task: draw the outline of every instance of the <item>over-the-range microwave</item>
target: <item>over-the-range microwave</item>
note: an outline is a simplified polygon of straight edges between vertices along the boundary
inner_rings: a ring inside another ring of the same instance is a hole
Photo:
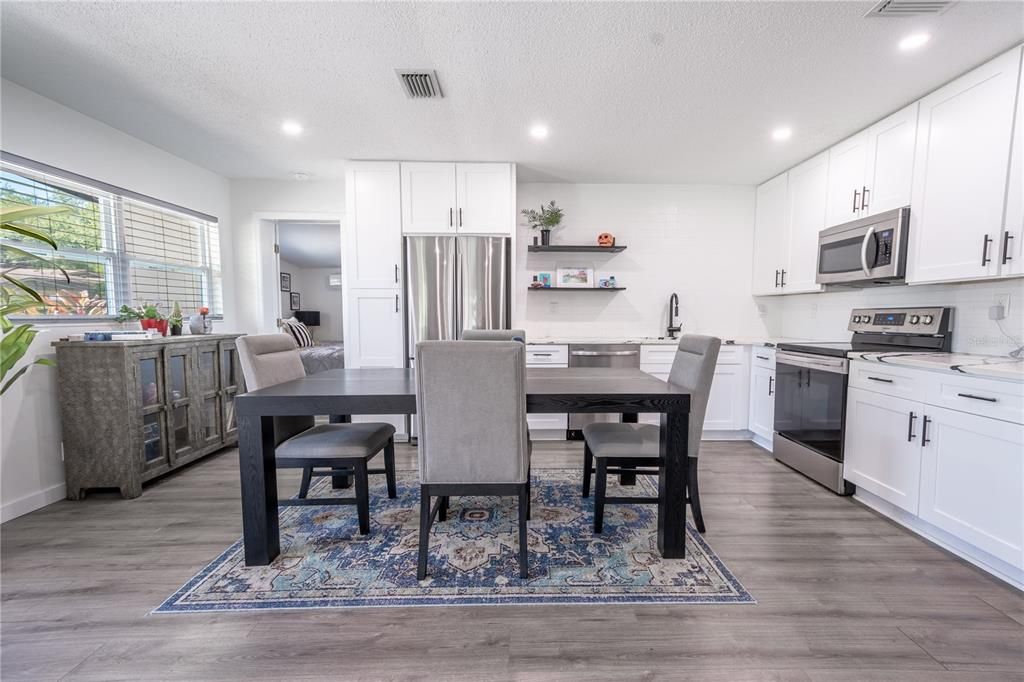
[[[909,232],[910,207],[908,206],[853,221],[821,231],[819,237],[816,283],[828,285],[840,285],[861,287],[904,283]]]

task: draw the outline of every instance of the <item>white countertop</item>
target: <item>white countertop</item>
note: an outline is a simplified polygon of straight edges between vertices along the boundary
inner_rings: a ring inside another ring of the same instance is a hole
[[[630,344],[653,345],[678,345],[678,339],[671,339],[664,337],[625,336],[615,337],[541,337],[533,338],[527,332],[527,343],[541,345],[549,344],[554,345],[583,344]],[[723,343],[727,345],[762,346],[773,347],[779,343],[803,341],[802,339],[765,337],[722,336]]]
[[[875,352],[871,353],[854,353],[850,355],[851,359],[937,371],[942,371],[986,378],[993,378],[1024,382],[1024,359],[1000,356],[960,353],[917,353],[895,352]]]

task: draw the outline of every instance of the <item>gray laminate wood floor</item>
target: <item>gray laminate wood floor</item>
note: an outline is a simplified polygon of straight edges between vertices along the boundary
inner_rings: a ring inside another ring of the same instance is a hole
[[[708,541],[758,600],[757,606],[554,606],[369,609],[247,613],[147,615],[158,604],[241,534],[237,451],[226,451],[148,487],[141,498],[127,502],[107,495],[56,504],[2,525],[2,641],[0,675],[3,680],[284,679],[645,679],[904,680],[1021,679],[1024,674],[1024,596],[854,502],[834,496],[745,443],[706,443],[702,450],[701,479]],[[578,465],[583,457],[579,444],[538,443],[534,455],[534,467]],[[413,468],[415,450],[401,446],[398,466]],[[283,478],[282,492],[294,493],[297,477]]]

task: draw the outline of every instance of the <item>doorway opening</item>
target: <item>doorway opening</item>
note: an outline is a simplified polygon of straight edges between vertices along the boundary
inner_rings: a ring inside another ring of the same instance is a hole
[[[335,348],[338,356],[343,358],[344,341],[343,332],[343,300],[341,276],[342,257],[340,223],[336,221],[275,220],[278,290],[277,320],[296,320],[306,325],[317,347]]]

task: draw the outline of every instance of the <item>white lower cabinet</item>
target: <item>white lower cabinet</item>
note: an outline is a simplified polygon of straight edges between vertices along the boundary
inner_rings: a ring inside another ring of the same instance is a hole
[[[529,413],[526,418],[531,439],[536,440],[565,440],[568,427],[568,413]],[[568,367],[568,345],[559,345],[533,344],[526,347],[526,361],[527,367],[541,367],[564,368]]]
[[[770,450],[774,431],[774,414],[775,372],[774,368],[754,365],[751,371],[749,419],[749,429],[755,437],[755,442]]]
[[[952,410],[928,406],[927,411],[929,422],[927,434],[928,441],[922,448],[919,516],[926,521],[1013,565],[1024,566],[1024,426]]]
[[[345,366],[351,368],[400,368],[405,366],[403,324],[399,292],[395,289],[357,289],[347,291],[345,311]],[[408,433],[405,415],[357,415],[352,417],[354,422],[382,421],[394,425],[398,440],[404,440]]]
[[[917,402],[849,387],[847,399],[847,413],[844,458],[844,478],[862,488],[907,511],[917,515],[921,461],[919,432],[921,428],[923,406]]]
[[[748,418],[750,387],[750,377],[745,348],[740,346],[722,347],[716,368],[704,420],[704,431],[745,431],[748,427]]]
[[[857,485],[862,500],[971,561],[1019,585],[1024,584],[1024,412],[1015,401],[1024,393],[1020,383],[978,378],[899,367],[905,385],[893,387],[883,383],[869,385],[867,379],[883,368],[873,362],[853,361],[850,376],[861,377],[848,390],[845,449],[844,478]],[[1003,410],[1001,403],[1017,405],[1017,410]],[[939,406],[936,402],[947,402],[957,409]],[[949,391],[954,391],[960,402],[953,402]],[[899,510],[884,508],[886,502]]]

